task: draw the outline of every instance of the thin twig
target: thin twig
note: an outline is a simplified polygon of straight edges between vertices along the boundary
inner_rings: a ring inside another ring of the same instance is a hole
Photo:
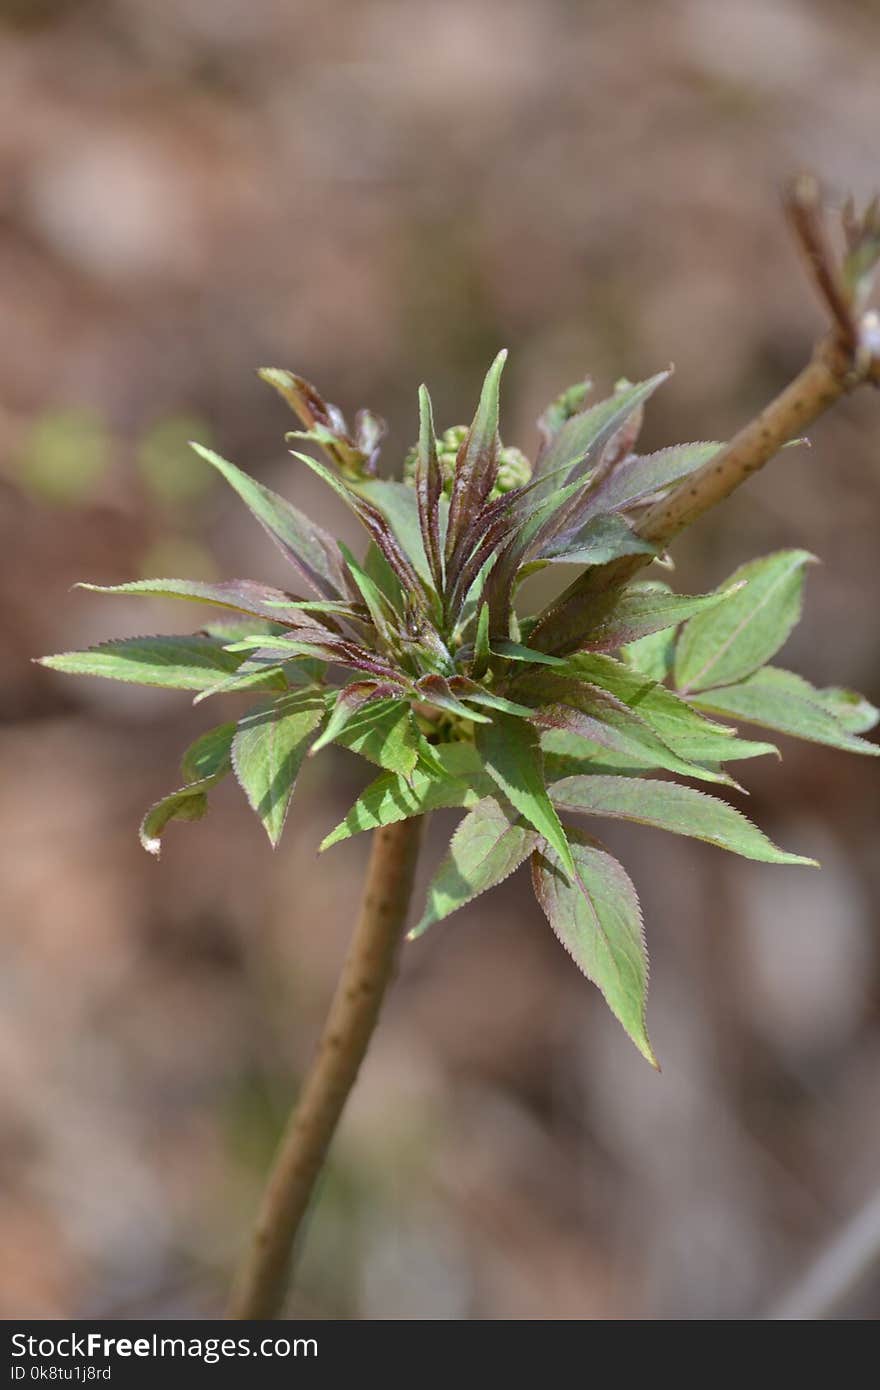
[[[880,1266],[880,1193],[876,1195],[834,1236],[803,1277],[766,1316],[766,1320],[825,1320],[834,1316]]]
[[[237,1276],[228,1314],[231,1319],[265,1319],[277,1316],[283,1301],[291,1252],[334,1133],[370,1041],[393,970],[408,910],[425,817],[418,817],[376,829],[361,910],[313,1064],[280,1145],[259,1212],[252,1243]]]
[[[880,324],[874,312],[856,317],[843,285],[818,202],[818,185],[807,175],[792,183],[785,198],[789,220],[832,321],[832,332],[818,344],[809,363],[793,381],[708,462],[645,512],[635,530],[660,550],[764,466],[788,442],[798,437],[839,399],[862,383],[880,384]],[[629,555],[587,571],[572,583],[530,633],[530,644],[539,649],[563,654],[578,647],[580,629],[596,600],[622,587],[652,560],[648,555]]]

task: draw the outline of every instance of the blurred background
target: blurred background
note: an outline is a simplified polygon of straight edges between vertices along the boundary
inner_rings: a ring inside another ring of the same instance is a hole
[[[649,407],[647,444],[725,437],[800,367],[823,324],[779,214],[779,181],[806,163],[838,198],[878,187],[880,11],[865,0],[582,0],[0,0],[0,764],[0,954],[0,1316],[76,1318],[218,1315],[277,1134],[315,1041],[344,947],[369,844],[358,838],[316,861],[316,846],[365,784],[364,764],[333,749],[305,769],[281,850],[274,855],[235,785],[221,786],[202,825],[172,827],[158,865],[136,843],[142,809],[177,784],[179,751],[223,711],[193,711],[187,695],[66,679],[31,664],[31,656],[129,633],[194,629],[193,609],[69,592],[77,579],[108,583],[155,574],[290,579],[256,524],[184,444],[196,435],[351,539],[350,520],[284,452],[285,408],[253,374],[264,363],[301,371],[348,412],[368,403],[392,422],[383,467],[393,469],[416,434],[416,386],[429,380],[440,425],[468,420],[489,358],[507,344],[503,437],[530,450],[537,413],[558,390],[590,371],[601,389],[675,363],[677,373]],[[773,1306],[880,1182],[880,969],[877,769],[866,760],[784,740],[784,760],[746,763],[750,814],[782,845],[822,859],[823,873],[763,866],[635,826],[606,829],[642,893],[653,965],[649,1025],[664,1071],[654,1075],[552,937],[521,876],[409,947],[308,1231],[292,1315],[384,1319],[709,1319],[757,1317]],[[677,584],[702,592],[750,557],[792,544],[816,552],[805,615],[784,662],[819,684],[847,683],[880,700],[876,541],[880,510],[880,397],[864,391],[677,545]],[[842,1306],[851,1318],[880,1312],[876,1277]],[[428,876],[454,820],[435,820],[422,871]]]

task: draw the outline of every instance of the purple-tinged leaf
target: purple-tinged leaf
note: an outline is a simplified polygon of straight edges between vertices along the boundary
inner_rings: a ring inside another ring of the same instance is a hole
[[[508,714],[520,718],[530,719],[533,712],[530,708],[499,695],[466,676],[459,675],[450,678],[448,684],[450,692],[457,698]]]
[[[637,585],[595,596],[585,601],[573,586],[557,605],[545,610],[530,636],[531,643],[559,655],[576,651],[610,653],[643,637],[670,627],[729,602],[735,591],[731,589],[700,596],[679,596],[653,585]]]
[[[372,478],[364,480],[355,480],[350,483],[351,490],[375,508],[385,520],[403,551],[426,586],[433,586],[433,578],[422,538],[416,489],[394,479]],[[440,530],[442,536],[447,506],[445,497],[441,497],[439,506]]]
[[[474,420],[457,457],[450,504],[445,556],[447,585],[452,586],[467,556],[467,550],[463,542],[472,519],[478,515],[494,486],[497,477],[499,441],[498,435],[500,379],[508,352],[503,349],[495,359],[486,376]]]
[[[365,527],[380,550],[406,592],[424,605],[425,596],[422,581],[408,556],[395,535],[389,523],[377,507],[316,459],[291,450],[293,456],[305,464],[328,484],[354,513]]]
[[[508,640],[514,590],[520,570],[554,535],[558,518],[570,500],[582,490],[583,485],[579,479],[542,498],[536,496],[528,499],[526,512],[513,512],[514,534],[500,552],[486,582],[485,593],[490,606],[492,640]]]
[[[723,447],[720,443],[703,441],[669,447],[647,455],[633,455],[621,461],[608,476],[592,490],[585,509],[585,517],[617,512],[661,491],[697,470]]]
[[[442,595],[444,588],[443,560],[440,531],[440,501],[443,490],[443,481],[437,454],[431,401],[426,385],[421,385],[419,393],[420,422],[416,474],[416,492],[421,536],[434,587],[438,595]]]
[[[239,495],[265,530],[310,586],[322,597],[333,599],[345,598],[347,592],[344,569],[335,539],[310,520],[288,501],[264,486],[213,451],[195,442],[191,447],[221,474]]]
[[[416,683],[415,689],[423,701],[458,717],[479,723],[490,723],[489,717],[480,714],[472,708],[464,704],[453,693],[447,680],[438,674],[430,674],[420,678]]]
[[[265,638],[231,644],[230,651],[263,649],[268,654],[278,654],[281,659],[289,658],[291,654],[313,658],[344,666],[389,680],[402,687],[406,684],[406,677],[387,662],[371,652],[348,640],[316,628],[312,630],[304,629],[289,637],[276,638],[267,643]]]
[[[584,974],[599,987],[610,1008],[643,1056],[656,1068],[658,1064],[645,1028],[648,967],[641,912],[635,888],[623,868],[599,843],[578,833],[571,833],[571,849],[575,867],[562,866],[550,846],[532,857],[532,872],[535,895],[557,937]]]
[[[732,779],[718,768],[683,757],[660,735],[642,715],[606,690],[594,685],[572,682],[566,686],[559,681],[556,701],[543,704],[533,712],[532,721],[539,729],[558,730],[574,734],[612,753],[641,760],[644,764],[701,780],[730,785]]]
[[[654,731],[665,747],[690,764],[715,764],[776,752],[772,745],[747,743],[737,738],[734,730],[702,716],[687,702],[639,671],[608,656],[577,654],[569,659],[568,674],[555,667],[550,679],[543,673],[527,673],[511,685],[510,692],[514,698],[524,698],[532,703],[548,703],[559,698],[558,676],[575,682],[572,699],[578,704],[577,687],[581,682],[593,691],[600,688]],[[604,715],[591,704],[587,712]],[[638,729],[631,725],[631,731],[638,737]],[[616,705],[607,712],[611,718]],[[681,767],[668,769],[681,772]]]
[[[289,597],[280,590],[254,581],[237,579],[212,583],[177,579],[149,579],[108,586],[80,582],[76,587],[103,594],[128,596],[167,597],[209,604],[243,613],[290,628],[299,624],[300,618],[295,610],[286,611],[282,606]]]
[[[284,369],[264,368],[258,370],[259,377],[279,393],[302,423],[308,436],[320,444],[332,461],[343,471],[352,474],[373,471],[379,443],[384,432],[383,422],[366,412],[361,413],[366,418],[358,430],[366,447],[351,437],[343,415],[339,408],[325,400],[309,381]]]
[[[573,416],[562,425],[540,458],[539,469],[541,477],[562,467],[568,469],[568,481],[583,477],[598,463],[602,450],[628,419],[636,408],[643,404],[670,375],[670,371],[664,371],[641,383],[625,387],[607,399]]]

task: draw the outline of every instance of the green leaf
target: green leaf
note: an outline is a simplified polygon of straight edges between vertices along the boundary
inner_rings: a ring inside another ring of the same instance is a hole
[[[324,698],[310,691],[299,691],[262,702],[240,719],[232,747],[232,760],[236,776],[252,808],[261,820],[274,848],[279,842],[300,767],[315,733],[324,718],[326,706]]]
[[[170,794],[153,805],[144,816],[139,829],[139,838],[144,849],[158,858],[161,848],[161,836],[168,823],[172,820],[194,821],[202,818],[207,811],[207,792],[214,783],[216,778],[205,778]]]
[[[678,834],[697,838],[747,858],[769,863],[815,865],[816,861],[779,850],[760,829],[729,804],[698,790],[671,782],[592,774],[565,778],[549,786],[550,797],[558,810],[630,820]]]
[[[556,935],[584,974],[599,987],[612,1011],[640,1051],[654,1067],[658,1066],[645,1026],[648,966],[640,908],[635,888],[621,865],[595,841],[572,831],[570,842],[575,865],[573,873],[563,867],[550,847],[532,857],[532,873],[534,892]]]
[[[409,933],[409,940],[418,937],[432,924],[447,917],[477,896],[500,883],[516,870],[541,842],[537,832],[521,822],[514,812],[508,814],[496,798],[488,797],[478,803],[464,818],[453,835],[448,853],[429,885],[425,910],[419,922]]]
[[[443,770],[442,777],[420,766],[416,767],[408,783],[403,777],[386,772],[373,781],[360,796],[344,819],[323,841],[320,847],[322,851],[358,833],[446,807],[469,807],[496,790],[493,781],[483,770],[481,760],[471,744],[453,743],[433,746],[433,751]]]
[[[182,768],[187,785],[161,799],[148,810],[140,824],[139,835],[143,848],[157,857],[160,853],[162,832],[171,820],[194,821],[202,818],[206,812],[208,803],[207,792],[228,774],[231,768],[230,751],[235,724],[224,724],[208,731],[190,745],[183,755]]]
[[[399,581],[378,546],[371,540],[366,549],[363,566],[364,570],[382,592],[396,611],[400,612],[404,611],[403,591]]]
[[[539,738],[537,732],[521,719],[498,712],[493,723],[477,729],[477,749],[482,754],[486,770],[516,809],[551,845],[565,867],[574,870],[574,864],[563,829],[547,793],[543,779]]]
[[[713,611],[700,614],[690,620],[680,636],[675,663],[675,683],[683,693],[734,683],[751,674],[771,658],[784,644],[800,617],[805,566],[815,558],[804,550],[785,550],[746,564],[736,571],[718,592],[729,593],[734,585],[743,585],[726,603]]]
[[[399,621],[398,617],[390,603],[379,587],[358,563],[347,547],[340,543],[340,548],[349,571],[364,601],[377,634],[387,646],[394,646],[395,629]]]
[[[547,730],[542,732],[541,741],[544,762],[545,782],[548,787],[566,776],[600,774],[634,776],[658,771],[657,761],[645,749],[634,749],[631,755],[618,750],[610,751],[605,747],[563,730]]]
[[[112,640],[84,651],[63,653],[40,658],[40,664],[62,672],[180,690],[206,690],[216,684],[218,680],[235,672],[241,663],[241,655],[224,650],[223,642],[207,636],[154,636]]]
[[[285,691],[292,685],[308,684],[319,679],[325,668],[323,664],[305,659],[281,663],[275,658],[257,651],[244,661],[234,674],[199,692],[192,702],[196,705],[219,694],[239,693],[257,691]]]
[[[621,651],[621,656],[627,665],[653,680],[663,682],[672,670],[675,652],[675,631],[667,629],[649,635],[625,646]]]
[[[313,589],[324,597],[336,599],[345,597],[346,588],[341,557],[335,540],[290,503],[264,486],[213,451],[193,441],[192,446],[196,453],[218,471],[239,495],[262,526]]]
[[[340,696],[328,729],[316,746],[315,752],[327,741],[332,728],[332,739],[380,766],[408,778],[416,767],[423,739],[414,721],[408,701],[397,698],[350,698],[340,706]]]
[[[849,733],[858,734],[872,729],[880,720],[880,711],[875,707],[861,694],[841,687],[830,687],[822,689],[815,689],[811,697],[836,719]]]
[[[554,656],[520,644],[516,642],[497,639],[492,642],[492,651],[496,654],[515,661],[562,667],[566,666],[566,659]]]
[[[483,603],[480,608],[474,640],[474,652],[472,668],[472,675],[475,680],[481,679],[488,669],[491,658],[491,651],[489,641],[489,624],[490,612],[488,604]]]
[[[202,635],[216,638],[226,645],[240,639],[261,636],[265,638],[280,635],[288,630],[281,624],[247,616],[237,617],[232,616],[204,622],[200,627],[198,635]],[[267,600],[267,607],[273,606]],[[285,596],[288,604],[292,602]]]
[[[880,754],[880,747],[849,732],[822,701],[823,692],[815,690],[806,680],[791,672],[767,666],[735,685],[704,691],[693,697],[693,703],[712,712],[735,717],[785,734],[849,751],[876,756]]]
[[[538,552],[540,558],[556,563],[584,565],[595,565],[604,564],[622,556],[633,554],[657,554],[656,547],[639,537],[622,517],[614,515],[600,515],[592,518],[572,536],[557,536]]]
[[[399,698],[400,692],[393,687],[376,681],[358,681],[347,686],[337,693],[331,691],[328,698],[334,698],[334,703],[330,716],[321,734],[313,743],[310,752],[314,755],[326,746],[334,742],[345,727],[357,715],[363,712],[365,706]]]
[[[190,782],[208,778],[216,778],[226,775],[231,769],[231,749],[237,726],[235,722],[228,722],[211,729],[194,741],[183,754],[181,765],[184,777]]]

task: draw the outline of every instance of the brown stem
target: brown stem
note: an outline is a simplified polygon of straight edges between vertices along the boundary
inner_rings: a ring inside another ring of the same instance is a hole
[[[236,1277],[228,1315],[231,1319],[267,1319],[277,1316],[283,1302],[292,1248],[334,1133],[376,1025],[385,992],[391,980],[410,900],[425,818],[418,817],[375,830],[360,913],[314,1060],[279,1147],[263,1198],[251,1244]]]
[[[644,514],[636,529],[640,535],[661,548],[727,496],[763,466],[789,441],[796,438],[839,399],[861,381],[874,379],[873,360],[857,372],[851,357],[835,335],[822,342],[805,368],[762,412],[735,435],[728,445]],[[531,632],[530,643],[542,650],[560,652],[574,649],[578,643],[578,619],[589,619],[590,601],[619,589],[651,559],[648,555],[628,556],[588,571],[571,585]]]
[[[788,386],[732,439],[729,444],[667,497],[653,506],[642,519],[638,528],[643,537],[659,545],[665,545],[707,511],[724,499],[773,457],[788,442],[796,438],[857,383],[847,360],[835,339],[821,344],[808,364]]]

